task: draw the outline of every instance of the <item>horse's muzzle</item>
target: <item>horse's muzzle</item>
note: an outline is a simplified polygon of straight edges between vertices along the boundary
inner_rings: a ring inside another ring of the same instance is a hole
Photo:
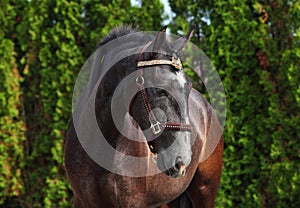
[[[177,157],[175,165],[171,168],[169,168],[166,172],[166,174],[174,178],[176,178],[184,176],[186,172],[186,166],[182,161],[181,157]]]

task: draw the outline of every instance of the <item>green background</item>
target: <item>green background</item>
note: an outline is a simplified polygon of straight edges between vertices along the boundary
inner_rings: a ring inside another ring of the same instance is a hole
[[[191,24],[196,28],[192,42],[198,45],[209,57],[220,74],[225,89],[227,102],[227,119],[225,127],[225,147],[223,159],[223,173],[215,207],[270,207],[300,208],[300,62],[300,1],[296,0],[251,1],[233,0],[226,1],[216,0],[168,0],[174,15],[169,24],[170,31],[174,34],[186,34]],[[117,25],[126,24],[138,25],[141,30],[159,31],[167,17],[164,13],[163,5],[159,0],[149,1],[138,1],[139,5],[132,6],[130,0],[79,0],[75,1],[59,0],[0,0],[0,200],[0,207],[72,207],[72,194],[63,168],[63,150],[64,134],[71,116],[71,104],[74,82],[83,63],[95,49],[98,41]],[[202,90],[203,86],[192,73],[188,71],[197,89]]]

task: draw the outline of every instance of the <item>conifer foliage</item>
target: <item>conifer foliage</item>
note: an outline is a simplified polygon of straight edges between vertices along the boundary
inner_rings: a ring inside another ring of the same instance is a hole
[[[300,157],[300,130],[299,125],[300,119],[300,105],[299,101],[300,89],[300,1],[279,1],[254,1],[233,0],[229,1],[217,0],[212,1],[202,0],[192,0],[188,1],[170,0],[170,4],[175,14],[173,24],[173,32],[184,30],[190,25],[194,26],[196,34],[193,41],[208,55],[218,71],[222,79],[226,93],[227,111],[227,120],[225,126],[225,149],[223,158],[224,166],[216,207],[300,207],[300,171],[299,167]]]
[[[175,34],[185,33],[192,25],[195,29],[192,42],[196,43],[209,57],[220,74],[226,92],[227,108],[227,119],[225,129],[225,147],[223,159],[224,165],[221,182],[215,207],[259,207],[296,208],[300,207],[300,142],[300,2],[296,0],[276,0],[272,1],[214,0],[168,0],[175,17],[170,22],[171,31]],[[72,193],[67,181],[63,166],[63,146],[64,136],[71,114],[71,105],[74,82],[83,63],[95,49],[98,41],[117,25],[130,24],[144,30],[156,31],[160,29],[164,20],[163,5],[160,0],[147,1],[140,0],[132,6],[130,0],[6,0],[0,0],[0,200],[0,207],[72,207]],[[201,89],[201,84],[196,77],[192,77],[196,88]]]
[[[163,5],[159,0],[151,1],[140,1],[139,5],[133,7],[130,0],[116,0],[112,1],[94,0],[79,0],[75,1],[67,0],[17,0],[2,0],[0,4],[0,108],[0,207],[73,207],[72,195],[63,166],[63,152],[64,136],[71,114],[71,107],[73,87],[80,68],[95,49],[98,41],[106,35],[113,27],[124,24],[138,25],[143,30],[159,30],[163,17]]]

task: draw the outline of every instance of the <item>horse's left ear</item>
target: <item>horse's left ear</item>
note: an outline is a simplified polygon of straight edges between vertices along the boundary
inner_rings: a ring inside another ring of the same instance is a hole
[[[183,50],[188,41],[190,40],[193,35],[193,33],[194,29],[192,27],[190,30],[185,36],[178,39],[173,43],[173,47],[177,52],[181,53]]]
[[[164,26],[156,36],[156,39],[155,37],[152,53],[158,53],[163,44],[166,40],[166,32],[167,26]]]

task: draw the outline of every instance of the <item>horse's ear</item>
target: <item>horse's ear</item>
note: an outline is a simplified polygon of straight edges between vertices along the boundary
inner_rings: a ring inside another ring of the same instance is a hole
[[[184,48],[187,43],[191,38],[193,36],[193,32],[194,30],[192,27],[190,30],[185,36],[178,39],[173,43],[173,48],[180,53],[182,52]]]
[[[164,26],[156,36],[155,40],[154,41],[153,49],[153,53],[158,53],[161,47],[166,40],[166,32],[167,26]]]

